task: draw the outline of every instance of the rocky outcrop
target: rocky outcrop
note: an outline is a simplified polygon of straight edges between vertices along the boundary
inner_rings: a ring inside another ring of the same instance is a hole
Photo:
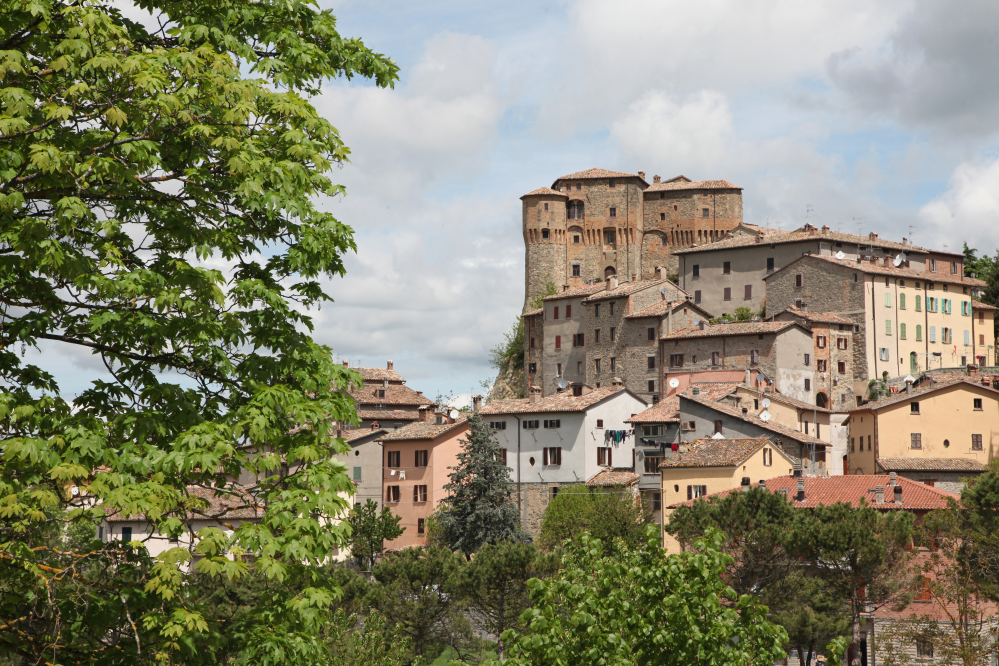
[[[518,398],[523,398],[524,375],[523,370],[523,361],[517,362],[516,358],[511,357],[504,360],[500,368],[496,379],[493,384],[487,400],[496,400]]]

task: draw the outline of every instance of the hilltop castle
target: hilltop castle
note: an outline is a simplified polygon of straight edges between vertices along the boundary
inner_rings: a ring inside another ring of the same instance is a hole
[[[742,189],[724,180],[694,182],[682,175],[665,181],[655,175],[650,186],[643,171],[631,174],[593,168],[559,177],[550,187],[540,188],[522,196],[523,231],[525,244],[525,305],[551,281],[561,290],[564,286],[579,286],[615,276],[622,281],[653,279],[659,265],[674,274],[677,268],[673,250],[718,240],[742,224]]]

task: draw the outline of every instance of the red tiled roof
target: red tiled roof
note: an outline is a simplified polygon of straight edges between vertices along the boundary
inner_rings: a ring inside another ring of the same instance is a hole
[[[669,335],[661,336],[660,340],[673,340],[695,338],[746,335],[769,334],[778,333],[794,326],[802,327],[794,322],[788,321],[765,321],[751,322],[738,322],[710,325],[706,324],[703,330],[699,328],[682,329]]]
[[[859,263],[845,259],[841,260],[831,257],[815,255],[804,255],[763,278],[766,280],[786,270],[798,262],[812,260],[821,261],[840,266],[852,271],[868,274],[891,276],[919,280],[967,286],[982,287],[987,286],[984,281],[957,275],[950,275],[935,273],[930,273],[910,268],[877,265],[869,263]]]
[[[381,368],[364,368],[356,367],[351,369],[361,374],[362,378],[366,381],[376,381],[380,382],[386,378],[391,382],[405,382],[405,379],[393,370]]]
[[[381,439],[384,441],[432,440],[454,429],[461,428],[467,428],[468,424],[465,415],[460,415],[455,423],[447,423],[439,425],[428,422],[418,422],[412,423],[390,432]]]
[[[430,400],[424,396],[420,395],[412,389],[402,384],[390,384],[386,387],[380,382],[364,383],[360,389],[354,389],[348,392],[359,405],[403,405],[418,406],[431,404]],[[379,391],[384,391],[384,397],[379,397]]]
[[[596,168],[589,169],[565,175],[557,179],[554,184],[559,181],[566,180],[605,179],[603,178],[639,178],[638,174],[625,173]]]
[[[526,194],[522,195],[521,199],[531,196],[555,196],[568,197],[565,193],[553,189],[548,187],[541,187]]]
[[[730,236],[715,242],[675,251],[674,254],[684,254],[752,246],[759,244],[780,244],[807,241],[818,241],[847,242],[853,244],[872,246],[896,250],[925,253],[930,251],[923,248],[881,239],[873,239],[868,236],[863,236],[832,231],[810,230],[803,227],[792,231],[780,231],[765,233],[763,243],[758,243],[755,236]]]
[[[686,445],[687,451],[678,451],[668,458],[660,465],[660,469],[709,467],[730,467],[739,465],[765,445],[773,445],[769,437],[763,436],[754,438],[706,439],[698,439]],[[774,445],[774,450],[780,450]]]
[[[749,410],[744,414],[741,409],[722,401],[714,400],[703,395],[693,396],[688,388],[687,390],[679,394],[681,398],[690,400],[714,410],[755,425],[764,430],[771,432],[777,437],[789,438],[804,444],[811,444],[824,447],[829,446],[829,443],[779,423],[774,420],[763,422],[753,410]],[[684,404],[681,399],[681,409]]]
[[[563,291],[557,294],[546,297],[542,300],[547,301],[569,298],[575,298],[584,297],[596,292],[606,289],[606,284],[602,283],[578,286],[574,287],[570,287]]]
[[[381,420],[389,421],[400,420],[407,420],[411,421],[419,418],[419,411],[389,410],[359,410],[358,414],[361,419],[378,421]]]
[[[604,400],[620,393],[627,392],[627,389],[619,387],[606,387],[595,389],[581,396],[574,396],[568,391],[553,394],[542,398],[536,403],[527,398],[521,399],[495,400],[490,402],[480,409],[480,414],[487,415],[520,414],[565,412],[579,412],[584,411]]]
[[[662,284],[673,284],[667,280],[648,280],[646,281],[627,281],[619,282],[617,288],[612,290],[606,289],[606,283],[602,284],[605,288],[586,298],[584,302],[592,302],[607,299],[617,298],[629,295],[641,290]]]
[[[524,317],[535,316],[543,314],[544,310],[544,308],[538,308],[538,309],[527,312],[526,312],[521,316]]]
[[[948,508],[948,499],[961,500],[959,495],[898,476],[896,484],[902,487],[902,505],[894,504],[894,491],[888,475],[804,476],[805,486],[805,501],[796,502],[798,478],[786,475],[766,480],[766,489],[771,492],[786,491],[787,498],[797,508],[814,508],[820,505],[827,506],[842,502],[858,507],[862,498],[869,505],[880,510],[931,510]],[[738,487],[702,498],[677,503],[670,506],[690,505],[695,501],[722,497],[732,492],[741,492]],[[874,488],[879,485],[885,486],[885,503],[876,505]]]
[[[652,184],[645,192],[681,190],[690,190],[731,189],[736,189],[740,190],[744,189],[725,180],[690,181],[685,180],[671,179],[671,180]]]
[[[640,476],[631,468],[606,468],[595,475],[585,482],[586,486],[596,487],[617,486],[629,486],[638,482]]]
[[[658,403],[625,421],[627,423],[643,424],[646,423],[666,423],[679,422],[679,396],[675,394],[665,398]]]
[[[972,300],[972,305],[973,309],[990,310],[999,310],[996,306],[990,305],[976,300]]]
[[[264,503],[246,490],[244,486],[235,483],[219,489],[191,485],[186,488],[188,498],[180,500],[186,508],[185,515],[187,520],[211,520],[260,519],[264,514]],[[121,511],[108,512],[106,519],[110,522],[125,522],[146,521],[145,513],[127,514]]]
[[[625,319],[629,319],[665,316],[671,309],[674,311],[681,307],[689,307],[695,310],[705,317],[710,318],[711,314],[687,299],[670,301],[662,300],[634,313],[625,316]]]
[[[341,431],[341,437],[349,443],[374,435],[375,436],[379,436],[388,432],[387,430],[379,428],[369,428],[362,427],[354,429]]]
[[[820,413],[835,413],[836,410],[825,408],[778,393],[774,392],[765,393],[752,388],[746,387],[740,385],[740,389],[747,391],[759,397],[760,400],[767,398],[775,402],[781,403],[795,408],[810,411],[816,411]]]
[[[801,318],[808,321],[818,323],[832,323],[839,324],[854,325],[855,322],[833,313],[819,313],[807,312],[794,306],[790,306],[781,312],[774,315],[774,317],[787,313]]]
[[[974,472],[983,472],[987,469],[985,465],[975,460],[960,458],[933,458],[900,457],[896,458],[877,458],[877,465],[886,472],[927,471]]]
[[[961,384],[966,384],[996,394],[999,398],[999,391],[987,385],[972,381],[967,377],[961,377],[956,379],[941,382],[933,381],[914,387],[910,392],[900,391],[874,401],[871,401],[859,406],[851,407],[848,411],[855,411],[876,410],[891,405],[909,400]]]

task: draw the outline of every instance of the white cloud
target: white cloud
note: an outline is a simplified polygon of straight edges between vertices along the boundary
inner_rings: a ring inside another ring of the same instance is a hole
[[[951,177],[948,190],[925,205],[920,209],[918,217],[924,224],[918,243],[942,248],[946,244],[951,251],[961,251],[961,240],[980,250],[979,254],[994,254],[999,245],[999,166],[999,159],[988,162],[964,163],[958,166]]]

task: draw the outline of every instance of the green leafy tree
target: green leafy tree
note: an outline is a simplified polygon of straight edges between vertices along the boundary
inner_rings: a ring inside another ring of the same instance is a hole
[[[383,507],[379,513],[377,503],[369,498],[365,504],[352,510],[349,519],[351,530],[349,541],[351,555],[360,567],[369,571],[373,566],[377,556],[384,548],[384,542],[401,536],[406,529],[399,527],[400,517],[395,515],[388,507]]]
[[[329,121],[320,117],[308,99],[328,78],[362,76],[388,87],[398,78],[394,62],[337,33],[334,16],[303,0],[137,0],[136,5],[154,14],[146,26],[130,21],[104,0],[0,0],[0,465],[0,648],[31,662],[74,663],[215,662],[214,609],[190,597],[188,565],[196,555],[195,574],[236,579],[254,570],[272,578],[308,581],[299,590],[284,589],[263,600],[241,658],[258,663],[318,661],[324,653],[316,634],[337,587],[319,566],[346,542],[347,526],[335,520],[345,512],[351,484],[335,455],[347,449],[332,433],[332,422],[357,420],[352,401],[340,391],[360,378],[332,361],[330,350],[313,342],[307,310],[329,300],[318,281],[344,273],[342,254],[355,248],[351,229],[315,206],[316,198],[345,193],[328,175],[350,153]],[[144,515],[161,534],[178,534],[193,511],[217,523],[200,531],[195,553],[175,547],[154,560],[141,548],[112,542],[70,554],[47,546],[51,527],[65,520],[95,527],[107,511]],[[108,370],[69,405],[54,376],[22,360],[16,349],[43,344],[45,348],[91,352]],[[257,506],[263,517],[234,526],[191,492],[198,487]],[[251,495],[234,495],[230,478],[255,478]],[[203,267],[210,260],[225,270]]]
[[[806,572],[825,583],[830,594],[844,603],[851,621],[851,642],[859,646],[861,614],[868,610],[902,602],[906,584],[914,517],[909,511],[879,511],[863,502],[860,507],[855,507],[842,503],[796,512],[792,533],[786,543],[790,555],[801,558]],[[855,657],[853,664],[859,664],[859,657]]]
[[[625,549],[615,557],[606,557],[602,542],[586,536],[568,546],[559,575],[547,581],[532,579],[529,583],[534,606],[523,613],[524,631],[508,630],[503,637],[512,657],[504,663],[516,666],[562,664],[624,666],[711,664],[719,666],[771,663],[784,656],[785,630],[766,619],[766,608],[750,595],[740,595],[722,581],[731,558],[720,551],[725,537],[713,530],[707,543],[698,543],[696,549],[676,555],[665,554],[657,528],[649,527],[645,544],[636,549]]]
[[[537,576],[539,568],[535,565],[540,556],[534,546],[530,544],[505,541],[494,544],[484,544],[462,571],[460,586],[462,596],[469,602],[479,627],[498,638],[497,651],[500,660],[504,659],[504,646],[502,636],[506,630],[519,625],[519,617],[530,604],[527,581]]]
[[[391,626],[395,626],[412,641],[413,655],[418,656],[438,654],[441,648],[451,643],[455,636],[456,622],[459,632],[468,628],[467,619],[458,617],[459,582],[465,559],[442,547],[430,546],[425,548],[410,548],[387,556],[374,566],[372,572],[377,584],[372,588],[369,604],[382,613]],[[469,631],[459,634],[459,645],[469,639]]]
[[[635,548],[644,543],[646,526],[652,524],[652,514],[628,489],[621,487],[607,487],[591,488],[584,485],[574,485],[562,488],[546,509],[538,539],[538,545],[547,550],[555,548],[568,540],[577,538],[585,532],[612,548],[616,539],[621,539],[628,547]]]
[[[338,609],[333,615],[325,636],[332,653],[331,665],[336,666],[401,666],[412,663],[411,652],[411,639],[390,623],[376,610],[372,610],[364,617]]]
[[[523,542],[531,539],[521,528],[517,508],[512,501],[514,487],[510,480],[510,469],[500,459],[500,448],[491,428],[476,412],[468,415],[469,428],[462,442],[462,450],[457,455],[458,464],[449,475],[450,481],[444,487],[446,494],[439,504],[434,516],[437,540],[450,550],[459,550],[467,554],[475,552],[484,544],[508,540]]]

